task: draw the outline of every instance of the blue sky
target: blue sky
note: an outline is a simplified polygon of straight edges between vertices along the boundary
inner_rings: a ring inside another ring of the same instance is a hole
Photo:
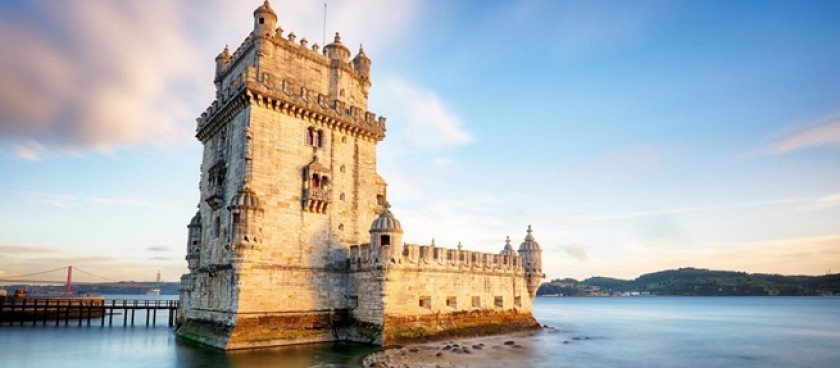
[[[405,241],[453,246],[460,241],[470,250],[500,251],[507,235],[520,242],[531,223],[544,250],[544,269],[549,278],[602,276],[629,277],[662,269],[687,266],[791,274],[818,274],[840,270],[840,25],[840,3],[833,1],[404,1],[329,1],[327,35],[337,30],[353,49],[361,42],[373,60],[370,110],[388,117],[388,137],[379,146],[379,172],[389,183],[389,200],[406,230]],[[0,11],[0,97],[0,276],[51,269],[68,264],[115,279],[151,280],[159,269],[172,282],[185,270],[186,225],[198,200],[200,145],[193,137],[194,120],[212,100],[213,57],[227,44],[236,47],[251,29],[251,12],[261,2],[121,1],[81,1],[75,2],[2,2]],[[321,44],[323,1],[273,1],[282,29]]]

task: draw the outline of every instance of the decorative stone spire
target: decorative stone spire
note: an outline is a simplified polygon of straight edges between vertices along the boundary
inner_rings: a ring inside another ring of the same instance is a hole
[[[509,236],[506,237],[506,242],[504,247],[500,254],[503,255],[509,255],[507,256],[513,255],[517,255],[516,251],[512,248],[511,241]]]
[[[351,55],[350,51],[341,41],[340,33],[336,32],[333,42],[329,44],[324,47],[324,54],[328,56],[331,59],[336,60],[347,61]]]
[[[533,231],[531,225],[528,225],[527,232],[524,242],[520,245],[519,250],[520,252],[528,250],[541,250],[538,242],[536,242],[534,237],[532,233]]]

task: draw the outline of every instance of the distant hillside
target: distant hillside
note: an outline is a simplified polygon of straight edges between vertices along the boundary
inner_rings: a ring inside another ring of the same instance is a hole
[[[150,289],[155,288],[160,289],[160,295],[179,295],[178,289],[180,284],[176,282],[114,282],[116,283],[88,284],[73,285],[72,289],[74,294],[78,294],[95,293],[109,295],[137,295],[144,294]],[[65,286],[25,285],[10,285],[0,287],[7,290],[10,295],[15,289],[26,289],[29,295],[59,295],[64,293]]]
[[[567,296],[588,295],[633,295],[642,294],[692,296],[769,296],[780,295],[785,296],[840,295],[840,273],[821,276],[787,276],[772,274],[750,274],[742,272],[712,270],[692,268],[682,268],[675,270],[668,270],[643,275],[633,280],[626,280],[603,277],[594,277],[581,281],[570,279],[558,279],[542,284],[536,294],[541,295],[563,295]]]

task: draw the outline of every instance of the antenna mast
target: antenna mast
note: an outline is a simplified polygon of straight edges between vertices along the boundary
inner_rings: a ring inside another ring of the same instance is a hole
[[[323,23],[322,38],[322,47],[327,45],[326,44],[326,30],[327,10],[327,2],[325,2],[324,5]]]

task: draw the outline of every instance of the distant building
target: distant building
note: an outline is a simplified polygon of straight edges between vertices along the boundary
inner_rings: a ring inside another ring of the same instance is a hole
[[[231,349],[343,340],[383,344],[461,334],[476,334],[539,328],[531,313],[531,304],[542,277],[541,250],[529,227],[524,241],[515,252],[508,239],[501,255],[428,245],[404,244],[403,229],[387,203],[387,183],[376,172],[376,144],[385,138],[386,120],[367,110],[371,61],[360,47],[354,58],[336,33],[334,41],[323,48],[276,26],[277,16],[267,2],[255,10],[253,30],[233,53],[226,47],[216,58],[216,99],[198,119],[196,137],[204,144],[198,211],[188,225],[187,261],[190,273],[182,275],[177,335],[222,349]]]

